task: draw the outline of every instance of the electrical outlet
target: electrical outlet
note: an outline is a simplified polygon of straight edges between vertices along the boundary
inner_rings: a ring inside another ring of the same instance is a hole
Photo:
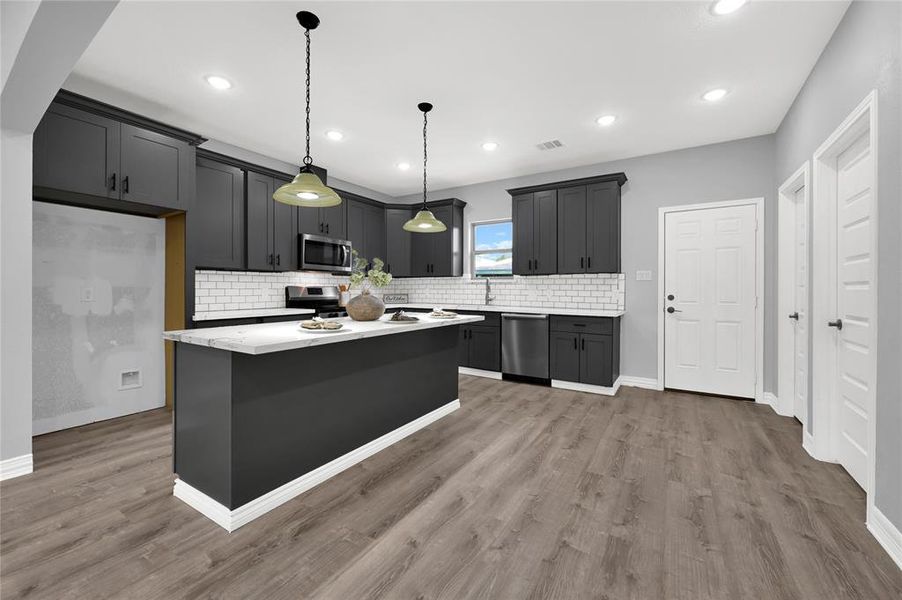
[[[636,270],[636,281],[652,281],[652,270]]]
[[[94,302],[94,291],[92,287],[84,287],[82,290],[82,294],[81,301],[84,302]]]
[[[120,374],[119,390],[127,390],[143,387],[142,375],[140,369],[133,369],[131,370],[121,371]]]

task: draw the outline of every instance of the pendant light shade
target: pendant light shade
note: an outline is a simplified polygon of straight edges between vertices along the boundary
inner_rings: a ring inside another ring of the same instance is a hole
[[[439,233],[447,230],[446,225],[437,219],[434,215],[428,208],[426,203],[427,193],[427,122],[427,113],[432,110],[433,105],[427,102],[418,104],[418,109],[423,112],[424,119],[423,132],[424,164],[423,173],[423,202],[421,210],[417,213],[415,217],[405,222],[402,228],[406,231],[416,233]]]
[[[328,207],[340,205],[342,201],[336,192],[325,185],[317,175],[311,171],[302,171],[289,183],[283,185],[277,189],[273,196],[274,200],[286,204],[305,207]]]
[[[404,223],[403,230],[418,233],[439,233],[447,230],[446,225],[437,219],[431,211],[427,209],[423,209],[418,212],[414,218]]]
[[[306,153],[299,174],[289,183],[283,185],[277,189],[273,195],[273,199],[281,203],[302,207],[328,207],[340,205],[342,201],[340,196],[333,190],[325,185],[312,169],[313,162],[310,153],[310,31],[316,28],[319,24],[319,18],[312,13],[305,11],[299,11],[296,16],[299,23],[305,30],[306,46]]]

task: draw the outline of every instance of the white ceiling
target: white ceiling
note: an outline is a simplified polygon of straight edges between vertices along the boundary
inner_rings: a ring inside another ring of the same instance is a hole
[[[296,164],[303,154],[303,34],[294,17],[296,10],[313,10],[323,21],[313,35],[312,155],[335,176],[398,197],[421,188],[422,122],[416,104],[426,99],[436,105],[430,116],[430,189],[437,189],[770,133],[774,132],[847,7],[849,2],[766,2],[755,0],[735,14],[717,18],[709,12],[710,2],[144,2],[122,1],[77,65],[65,87],[206,136]],[[202,78],[209,74],[226,75],[235,85],[230,91],[216,92]],[[731,93],[717,105],[703,102],[700,94],[713,87],[727,87]],[[565,147],[542,153],[534,145],[550,139],[561,139]],[[612,127],[596,126],[596,117],[610,113],[620,117]],[[341,143],[326,139],[324,133],[333,127],[346,135]],[[480,149],[486,139],[500,143],[494,154]],[[394,166],[402,160],[413,166],[403,173]]]

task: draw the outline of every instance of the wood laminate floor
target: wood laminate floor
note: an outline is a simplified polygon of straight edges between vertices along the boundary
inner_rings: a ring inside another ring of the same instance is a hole
[[[897,600],[902,597],[902,574],[864,527],[865,495],[839,466],[815,462],[800,448],[800,425],[755,403],[623,387],[616,398],[462,376],[460,410],[229,535],[172,496],[170,413],[160,410],[39,437],[34,442],[36,473],[0,484],[0,594],[1,598],[96,599],[234,598],[239,599],[584,599],[828,599]]]

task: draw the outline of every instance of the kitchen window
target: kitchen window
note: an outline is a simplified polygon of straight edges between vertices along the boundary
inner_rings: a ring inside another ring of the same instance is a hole
[[[474,277],[481,277],[512,276],[512,260],[513,240],[512,223],[510,219],[473,223],[471,234],[471,271]]]

